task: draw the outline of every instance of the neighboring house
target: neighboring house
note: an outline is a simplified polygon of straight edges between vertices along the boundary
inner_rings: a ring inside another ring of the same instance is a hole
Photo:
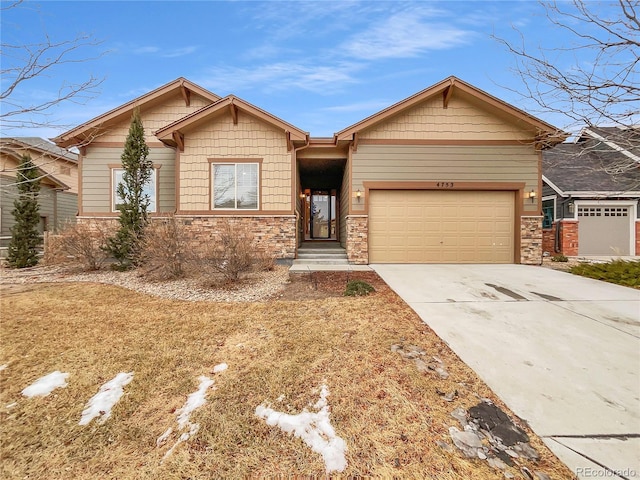
[[[543,152],[543,177],[544,251],[552,255],[561,253],[567,256],[640,255],[640,128],[636,127],[624,129],[615,127],[597,128],[585,128],[575,142],[562,144]]]
[[[12,212],[14,208],[14,201],[17,197],[16,176],[18,166],[23,156],[28,155],[39,169],[41,176],[41,189],[39,195],[39,203],[41,220],[40,227],[40,232],[57,230],[67,222],[74,222],[78,211],[78,160],[77,155],[57,146],[45,139],[34,137],[0,137],[0,248],[7,248],[11,234],[11,227],[15,224]]]
[[[388,262],[459,263],[540,263],[542,258],[541,173],[541,150],[564,140],[556,128],[452,76],[380,112],[334,134],[332,138],[311,138],[308,133],[233,95],[222,98],[180,78],[57,137],[54,141],[62,148],[79,147],[79,222],[97,218],[114,222],[118,215],[115,190],[122,171],[120,160],[133,109],[139,109],[155,170],[148,189],[153,217],[174,213],[189,230],[194,243],[215,242],[220,220],[227,219],[248,225],[255,233],[260,247],[280,258],[294,259],[302,240],[334,240],[345,246],[350,262],[359,264]]]

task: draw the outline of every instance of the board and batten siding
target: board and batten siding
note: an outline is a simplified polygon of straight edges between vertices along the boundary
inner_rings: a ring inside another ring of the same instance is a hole
[[[108,147],[93,147],[89,146],[82,160],[82,214],[84,215],[112,213],[111,206],[111,172],[110,165],[121,165],[122,148]],[[158,172],[159,205],[158,212],[163,213],[173,212],[175,208],[175,151],[167,147],[149,148],[149,159],[155,165],[160,165]]]
[[[180,94],[176,92],[176,95],[163,101],[161,105],[154,105],[141,109],[140,114],[144,129],[145,135],[145,141],[149,144],[158,143],[158,140],[153,133],[171,123],[190,114],[212,102],[197,95],[191,94],[190,105],[186,106],[184,100]],[[109,127],[107,131],[96,137],[95,141],[102,143],[105,142],[111,142],[124,143],[129,131],[131,118],[127,119],[119,123]]]
[[[512,118],[507,119],[496,113],[482,108],[473,97],[455,92],[448,105],[444,110],[441,96],[436,96],[427,100],[400,114],[387,120],[379,125],[375,125],[359,133],[359,139],[364,140],[371,139],[386,140],[525,140],[534,138],[535,132],[528,129]]]
[[[525,182],[525,192],[538,187],[538,156],[531,145],[497,146],[445,146],[423,145],[360,145],[352,157],[352,171],[351,185],[352,191],[364,189],[364,182],[370,181],[383,182],[506,182]],[[365,201],[358,202],[351,198],[352,212],[365,212]],[[523,211],[533,212],[536,206],[523,198]]]
[[[292,158],[287,146],[285,133],[254,117],[240,111],[235,125],[230,115],[225,113],[191,132],[186,133],[184,151],[180,153],[180,211],[210,211],[211,165],[208,159],[252,159],[261,160],[260,190],[259,209],[263,212],[274,211],[293,211],[292,198]],[[252,214],[249,209],[242,214]]]

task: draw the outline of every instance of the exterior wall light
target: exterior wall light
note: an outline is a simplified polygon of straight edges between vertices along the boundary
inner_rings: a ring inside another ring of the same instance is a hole
[[[358,189],[355,194],[355,195],[359,202],[360,201],[362,193],[362,192]]]
[[[531,200],[531,203],[533,203],[535,202],[536,194],[535,190],[533,188],[529,193],[529,195],[528,195]]]

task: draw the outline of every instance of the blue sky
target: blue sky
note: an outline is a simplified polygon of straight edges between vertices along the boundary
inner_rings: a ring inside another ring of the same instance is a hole
[[[571,46],[566,32],[547,23],[542,6],[533,1],[417,2],[362,1],[266,2],[116,2],[87,1],[77,2],[42,1],[25,3],[2,13],[2,43],[17,45],[39,43],[47,34],[53,41],[73,38],[80,34],[89,34],[102,43],[78,50],[77,57],[94,59],[61,66],[23,85],[14,98],[24,102],[54,98],[62,85],[81,81],[91,74],[104,79],[96,96],[83,104],[67,103],[50,111],[52,122],[70,128],[182,76],[222,96],[232,93],[316,136],[328,136],[451,75],[456,76],[563,129],[569,120],[536,111],[535,106],[513,91],[524,91],[524,85],[512,69],[515,59],[491,35],[518,42],[520,30],[528,46]],[[67,128],[16,129],[1,132],[5,135],[57,136]],[[9,59],[3,57],[4,69]]]

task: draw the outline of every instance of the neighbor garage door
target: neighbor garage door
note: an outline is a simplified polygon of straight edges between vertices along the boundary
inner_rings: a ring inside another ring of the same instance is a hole
[[[631,208],[627,206],[616,206],[584,205],[578,207],[578,250],[579,255],[630,255],[631,217]]]
[[[369,263],[514,263],[514,192],[494,191],[426,191],[404,190],[371,190],[370,194],[369,219]]]

